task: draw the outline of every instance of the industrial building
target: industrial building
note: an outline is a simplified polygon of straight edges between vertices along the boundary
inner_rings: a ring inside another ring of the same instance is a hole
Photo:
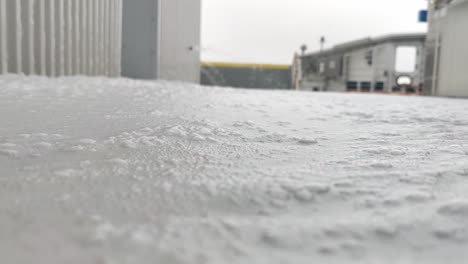
[[[330,49],[312,53],[296,56],[292,67],[294,88],[300,90],[327,91],[394,92],[417,93],[421,91],[424,80],[424,72],[425,60],[424,51],[426,38],[425,34],[402,34],[385,36],[377,38],[367,38],[338,45]]]
[[[209,62],[202,62],[201,79],[201,84],[212,86],[219,86],[245,88],[268,89],[291,89],[291,66],[287,65],[261,64],[233,63]]]
[[[429,27],[426,46],[426,70],[425,91],[426,95],[460,97],[468,97],[468,36],[467,32],[468,20],[468,0],[436,0],[434,1],[429,1],[429,18],[428,16]]]
[[[67,75],[83,75],[120,76],[144,79],[162,79],[184,81],[199,83],[200,77],[200,46],[201,0],[0,0],[0,73],[16,73],[30,75],[62,76]]]

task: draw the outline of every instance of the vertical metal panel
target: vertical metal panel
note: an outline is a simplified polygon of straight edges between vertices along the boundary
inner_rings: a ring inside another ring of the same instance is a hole
[[[74,0],[73,3],[73,33],[74,31],[73,39],[73,43],[72,41],[74,54],[73,56],[74,60],[73,61],[73,69],[72,74],[78,74],[80,71],[80,61],[81,63],[80,57],[81,57],[79,45],[80,37],[80,32],[81,28],[80,19],[81,14],[80,13],[80,2],[82,1],[78,1]]]
[[[110,65],[114,65],[115,61],[114,51],[115,47],[115,29],[116,27],[114,23],[115,23],[115,11],[114,13],[115,7],[115,1],[111,0],[109,4],[109,22],[110,26],[109,27],[109,38],[110,42],[108,52],[110,53],[107,55],[109,58],[109,63]],[[110,76],[115,76],[115,67],[111,67],[110,70]]]
[[[72,6],[72,0],[66,0],[65,5],[66,9],[66,23],[65,21],[66,27],[66,45],[64,50],[66,55],[65,59],[66,63],[66,71],[65,71],[67,75],[72,75],[73,73],[73,46],[72,41],[73,31],[73,27]]]
[[[92,58],[92,66],[91,75],[97,75],[98,63],[99,62],[98,55],[98,27],[96,26],[98,23],[98,4],[97,6],[95,1],[91,7],[90,5],[90,10],[92,13],[92,21],[91,28],[93,29],[92,38],[93,39],[92,46],[92,51],[93,49],[91,60]]]
[[[88,67],[86,71],[87,75],[92,75],[93,73],[94,57],[93,39],[94,41],[94,30],[93,25],[94,19],[93,4],[93,0],[87,0],[87,12],[88,16],[87,31],[87,52],[88,64],[87,62]]]
[[[8,73],[8,62],[9,58],[8,54],[7,33],[8,28],[7,21],[8,21],[7,16],[8,12],[6,11],[7,7],[6,2],[7,0],[0,0],[0,63],[1,73],[4,74]]]
[[[106,67],[107,64],[108,66],[110,62],[109,60],[108,51],[110,43],[109,38],[110,38],[109,31],[109,4],[109,0],[104,0],[104,15],[103,13],[104,21],[103,25],[104,29],[103,35],[104,41],[104,55],[103,53],[104,61],[104,65],[103,70],[104,70],[103,74],[107,76],[109,76],[110,72],[109,71],[109,67]]]
[[[46,63],[46,32],[45,11],[45,2],[44,0],[40,0],[39,3],[39,15],[40,23],[39,28],[40,28],[39,32],[40,44],[40,67],[39,65],[41,75],[45,75],[47,74]]]
[[[56,35],[56,21],[55,17],[56,11],[55,4],[55,0],[49,0],[49,6],[50,10],[49,14],[50,22],[49,27],[50,31],[49,42],[49,49],[50,59],[49,63],[50,67],[50,76],[55,76],[57,75],[56,64],[56,40],[57,42]]]
[[[101,75],[102,73],[103,59],[103,52],[102,52],[104,47],[103,42],[103,18],[102,14],[103,12],[103,8],[102,4],[103,2],[102,0],[95,4],[97,4],[97,11],[98,9],[97,16],[96,26],[97,30],[97,40],[96,38],[97,44],[97,56],[98,60],[97,67],[96,75]]]
[[[73,2],[74,6],[74,36],[73,40],[74,52],[74,71],[72,71],[72,74],[78,74],[80,71],[81,56],[80,49],[80,37],[81,29],[80,16],[82,16],[80,9],[80,3],[81,1],[74,0]]]
[[[22,60],[23,62],[22,55],[22,40],[23,34],[22,17],[21,13],[22,11],[22,5],[21,0],[16,0],[15,12],[16,24],[16,69],[17,73],[23,73]]]
[[[467,72],[468,66],[468,39],[466,25],[468,25],[468,2],[454,1],[452,5],[448,7],[448,11],[443,23],[440,34],[440,58],[439,63],[434,63],[437,70],[434,74],[435,84],[435,95],[462,97],[468,97],[468,91],[467,87],[468,81],[468,76]]]
[[[65,24],[65,20],[64,11],[65,13],[64,5],[64,1],[66,0],[60,0],[58,1],[59,5],[58,7],[59,19],[59,49],[59,72],[61,76],[65,75]]]
[[[95,45],[94,43],[95,49],[95,65],[94,72],[95,76],[100,74],[101,60],[100,56],[102,55],[100,54],[101,48],[101,29],[100,25],[101,21],[100,18],[101,8],[100,3],[95,3],[94,21],[95,25],[94,24],[95,30]]]
[[[117,48],[115,49],[116,53],[116,60],[115,65],[117,69],[116,74],[116,75],[121,76],[122,60],[122,23],[123,19],[122,15],[123,9],[123,4],[122,0],[118,0],[117,2],[116,0],[116,7],[117,7],[115,12],[117,17],[115,24],[117,25],[116,32],[117,37],[115,41],[117,44]]]
[[[145,0],[124,1],[123,16],[124,25],[122,29],[123,33],[123,46],[122,50],[123,62],[123,73],[126,77],[148,79],[154,79],[158,78],[157,71],[158,66],[156,52],[161,47],[157,37],[160,33],[159,13],[158,9],[160,0],[151,1]],[[116,39],[120,39],[119,35]]]
[[[122,0],[0,0],[0,74],[12,73],[33,74],[56,76],[82,74],[95,75],[118,76],[120,71],[120,60],[122,16]]]
[[[99,74],[101,75],[105,75],[105,53],[106,55],[105,48],[106,50],[105,41],[106,37],[105,32],[106,23],[105,16],[105,0],[101,0],[99,3],[100,7],[100,23],[99,21],[100,33],[100,70]]]
[[[161,20],[160,29],[161,38],[160,45],[159,78],[163,79],[184,81],[200,83],[200,40],[201,4],[201,0],[161,0]]]
[[[86,69],[87,67],[86,63],[87,53],[87,42],[86,37],[84,37],[87,32],[87,21],[88,23],[87,14],[87,0],[78,1],[81,3],[81,23],[82,23],[80,35],[84,36],[80,38],[80,42],[81,48],[81,55],[83,59],[81,63],[80,73],[82,74],[86,73]]]
[[[34,8],[35,0],[29,0],[28,5],[28,35],[29,33],[28,40],[28,47],[29,53],[27,57],[28,57],[29,65],[29,74],[35,74],[35,47],[34,26],[35,23],[34,18]]]

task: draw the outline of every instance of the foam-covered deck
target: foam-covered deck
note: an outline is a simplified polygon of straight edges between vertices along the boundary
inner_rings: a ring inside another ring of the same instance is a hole
[[[376,95],[317,93],[210,88],[178,83],[133,81],[124,79],[78,78],[51,79],[35,77],[27,78],[10,75],[0,78],[0,263],[269,263],[458,263],[467,258],[468,224],[468,103],[464,100]]]

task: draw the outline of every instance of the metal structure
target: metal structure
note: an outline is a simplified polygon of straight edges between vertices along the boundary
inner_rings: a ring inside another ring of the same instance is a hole
[[[201,0],[129,0],[124,2],[123,13],[123,47],[122,51],[123,59],[123,76],[142,79],[162,79],[200,83],[200,48],[201,36],[200,32],[201,16]]]
[[[426,73],[425,86],[427,95],[463,97],[468,97],[468,76],[467,72],[468,66],[468,36],[466,33],[466,27],[468,24],[468,0],[435,0],[429,2],[429,28],[426,46]]]
[[[424,56],[425,34],[404,34],[400,35],[391,35],[378,38],[367,38],[338,45],[330,49],[304,55],[294,59],[293,72],[296,72],[294,80],[294,88],[301,90],[326,91],[351,91],[374,92],[405,92],[418,93],[422,87],[424,70]],[[400,71],[396,70],[397,56],[397,50],[401,47],[413,47],[415,51],[415,61],[414,70],[406,71]],[[396,82],[402,75],[411,81],[403,86]]]
[[[242,88],[271,89],[290,89],[291,85],[291,69],[289,65],[257,64],[229,63],[211,62],[203,62],[202,64],[201,79],[201,83],[204,85],[217,86],[222,86]]]
[[[95,75],[120,76],[121,54],[121,26],[122,0],[0,0],[0,74],[12,73],[32,75],[62,76],[67,75]]]

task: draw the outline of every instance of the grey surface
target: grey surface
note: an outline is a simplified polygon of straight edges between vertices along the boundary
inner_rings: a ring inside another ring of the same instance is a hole
[[[220,67],[212,66],[214,67],[203,66],[201,73],[201,84],[206,85],[244,88],[283,89],[291,89],[291,69],[277,69],[241,67]]]
[[[200,0],[134,0],[124,1],[123,16],[123,66],[123,76],[132,78],[147,79],[161,79],[182,81],[196,83],[200,83],[200,56],[201,4]]]
[[[126,77],[145,79],[158,79],[159,62],[158,55],[160,47],[159,39],[160,27],[158,4],[159,0],[123,0],[122,51],[122,75]]]
[[[185,263],[189,264],[256,263],[264,264],[299,263],[460,264],[467,258],[468,234],[468,105],[466,101],[434,98],[212,88],[165,82],[148,82],[119,79],[85,78],[48,79],[7,76],[0,79],[0,262],[7,264],[78,264],[89,263],[116,264]]]

